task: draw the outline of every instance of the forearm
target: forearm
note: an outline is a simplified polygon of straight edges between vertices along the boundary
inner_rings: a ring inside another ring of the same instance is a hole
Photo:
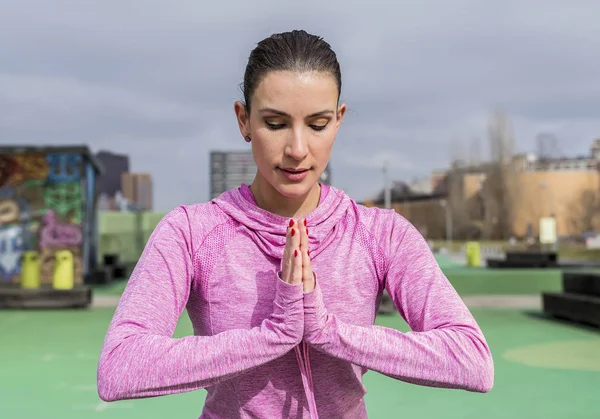
[[[285,354],[301,341],[303,328],[302,285],[294,286],[281,282],[278,287],[283,293],[278,294],[274,306],[274,314],[259,326],[249,330],[231,330],[212,336],[190,336],[177,339],[154,332],[126,315],[117,313],[107,335],[100,359],[98,370],[98,391],[101,398],[108,401],[156,396],[191,391],[210,386],[273,360]]]
[[[314,292],[305,296],[305,338],[310,345],[321,351],[330,355],[403,381],[426,386],[464,389],[472,391],[487,392],[493,384],[493,364],[490,351],[478,327],[468,323],[447,324],[428,331],[404,333],[394,329],[378,326],[358,326],[344,323],[325,309],[318,284]]]

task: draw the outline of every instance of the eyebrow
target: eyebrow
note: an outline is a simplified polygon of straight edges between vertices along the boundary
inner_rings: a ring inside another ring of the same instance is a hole
[[[282,111],[272,108],[262,108],[258,111],[261,113],[269,112],[278,115],[286,117],[290,117],[290,115]],[[323,110],[318,112],[317,112],[310,115],[307,117],[309,118],[327,115],[331,114],[335,114],[333,110]]]

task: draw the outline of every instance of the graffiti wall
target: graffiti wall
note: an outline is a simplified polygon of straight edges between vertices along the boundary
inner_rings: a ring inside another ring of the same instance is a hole
[[[83,283],[82,266],[83,237],[82,228],[84,209],[83,195],[84,159],[82,155],[77,153],[57,152],[48,153],[40,152],[24,152],[0,156],[0,284],[8,282],[19,283],[20,277],[21,259],[24,251],[33,250],[39,252],[41,260],[41,283],[47,285],[52,283],[54,268],[54,256],[57,251],[68,250],[72,252],[74,259],[75,272],[74,276],[76,285]]]

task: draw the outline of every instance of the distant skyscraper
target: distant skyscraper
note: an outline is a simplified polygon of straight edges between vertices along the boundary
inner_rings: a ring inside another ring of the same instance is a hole
[[[257,170],[253,156],[251,151],[227,151],[223,152],[217,151],[212,151],[210,155],[210,199],[217,197],[225,191],[239,187],[243,183],[248,184],[252,183],[256,174]],[[331,184],[331,172],[328,164],[319,181],[324,184]]]
[[[121,178],[123,173],[126,173],[130,171],[129,156],[125,155],[117,154],[106,151],[99,151],[95,156],[101,163],[105,169],[103,174],[97,178],[97,191],[99,195],[104,195],[108,198],[114,198],[116,192],[121,189]]]
[[[146,173],[124,173],[122,176],[122,182],[121,191],[124,198],[130,203],[142,210],[151,211],[153,207],[153,187],[151,175]]]
[[[217,197],[225,191],[239,187],[242,183],[250,184],[253,180],[256,174],[257,169],[251,151],[228,151],[226,152],[212,151],[210,155],[210,199]]]

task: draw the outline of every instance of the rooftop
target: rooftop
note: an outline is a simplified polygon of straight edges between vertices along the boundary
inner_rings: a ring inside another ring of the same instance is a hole
[[[46,146],[24,145],[4,145],[0,147],[0,155],[11,155],[27,153],[40,153],[44,154],[61,153],[74,153],[82,155],[90,162],[98,174],[104,174],[104,168],[100,161],[93,155],[88,147],[84,145],[60,146]]]

